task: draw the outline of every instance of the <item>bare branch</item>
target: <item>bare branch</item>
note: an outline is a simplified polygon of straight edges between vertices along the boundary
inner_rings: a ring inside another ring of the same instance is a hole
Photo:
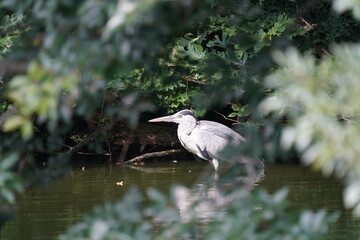
[[[160,157],[169,155],[175,153],[183,152],[185,150],[181,149],[171,149],[169,150],[168,150],[157,152],[146,153],[137,157],[134,158],[122,163],[118,162],[117,164],[128,164],[144,160],[145,159],[153,157]]]
[[[320,49],[328,56],[331,57],[333,56],[327,51],[323,48]]]
[[[206,83],[199,81],[188,76],[181,76],[182,79],[188,82],[192,82],[202,85],[208,85]]]
[[[314,29],[314,27],[317,27],[317,24],[311,24],[308,22],[302,17],[300,19],[301,22],[305,23],[306,26],[304,26],[304,30],[308,31]]]
[[[12,77],[20,74],[24,74],[27,72],[28,64],[29,63],[22,62],[18,62],[6,60],[0,60],[0,78],[1,76],[4,80],[12,78]]]
[[[232,122],[235,124],[239,124],[240,122],[236,120],[226,117],[224,114],[222,114],[219,112],[215,110],[213,110],[213,111],[223,117],[223,118]]]

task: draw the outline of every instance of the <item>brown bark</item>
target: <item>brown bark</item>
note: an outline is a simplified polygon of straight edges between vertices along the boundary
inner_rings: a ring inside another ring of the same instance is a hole
[[[158,152],[154,152],[146,153],[131,159],[123,163],[124,164],[128,164],[140,161],[142,161],[148,158],[157,157],[161,157],[176,153],[179,153],[184,151],[184,149],[169,149],[171,150],[167,150]]]
[[[0,77],[4,79],[3,80],[7,81],[6,80],[11,78],[16,75],[23,74],[27,73],[28,63],[22,62],[18,62],[6,60],[0,60]]]

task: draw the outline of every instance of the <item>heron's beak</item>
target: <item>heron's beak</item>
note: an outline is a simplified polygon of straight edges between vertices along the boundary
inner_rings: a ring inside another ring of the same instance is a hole
[[[152,119],[147,122],[173,122],[174,118],[175,119],[174,115],[168,115],[170,116],[166,116],[153,119]]]

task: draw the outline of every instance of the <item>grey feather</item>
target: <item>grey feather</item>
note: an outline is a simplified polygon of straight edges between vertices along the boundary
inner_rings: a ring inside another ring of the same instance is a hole
[[[230,128],[219,123],[205,120],[198,121],[195,115],[189,110],[183,110],[173,115],[158,118],[150,120],[152,122],[156,122],[165,121],[179,123],[177,133],[178,137],[182,145],[190,152],[203,159],[210,161],[215,169],[215,171],[218,167],[218,160],[221,159],[220,153],[229,145],[237,146],[246,140],[239,134]]]

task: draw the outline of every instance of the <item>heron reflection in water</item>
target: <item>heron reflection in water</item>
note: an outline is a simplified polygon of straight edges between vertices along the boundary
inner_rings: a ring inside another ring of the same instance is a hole
[[[219,160],[224,160],[221,154],[227,146],[237,147],[246,139],[233,130],[226,126],[216,122],[203,120],[199,121],[191,110],[182,110],[172,115],[156,118],[148,121],[151,122],[173,122],[178,124],[177,134],[182,146],[199,158],[210,161],[214,169],[217,170],[219,166]],[[184,221],[188,221],[195,215],[202,219],[207,219],[220,211],[224,211],[228,203],[232,201],[232,196],[223,195],[218,183],[213,182],[206,184],[202,183],[197,186],[198,190],[194,192],[182,186],[178,186],[173,189],[175,198],[176,205],[180,211],[180,215]],[[264,167],[263,162],[256,158],[254,161],[246,157],[231,156],[244,163],[252,163],[239,166],[240,170],[245,166],[246,174],[237,176],[232,180],[233,187],[238,189],[241,185],[245,191],[249,191],[255,186],[257,182],[261,181],[264,175]],[[217,172],[215,172],[214,180],[218,180]]]
[[[219,165],[219,160],[223,160],[220,154],[228,145],[237,146],[246,139],[230,128],[222,124],[216,122],[203,120],[198,120],[192,111],[188,110],[182,110],[172,115],[156,118],[148,121],[151,122],[173,122],[178,124],[177,135],[183,147],[200,158],[210,162],[215,170],[217,170]]]

